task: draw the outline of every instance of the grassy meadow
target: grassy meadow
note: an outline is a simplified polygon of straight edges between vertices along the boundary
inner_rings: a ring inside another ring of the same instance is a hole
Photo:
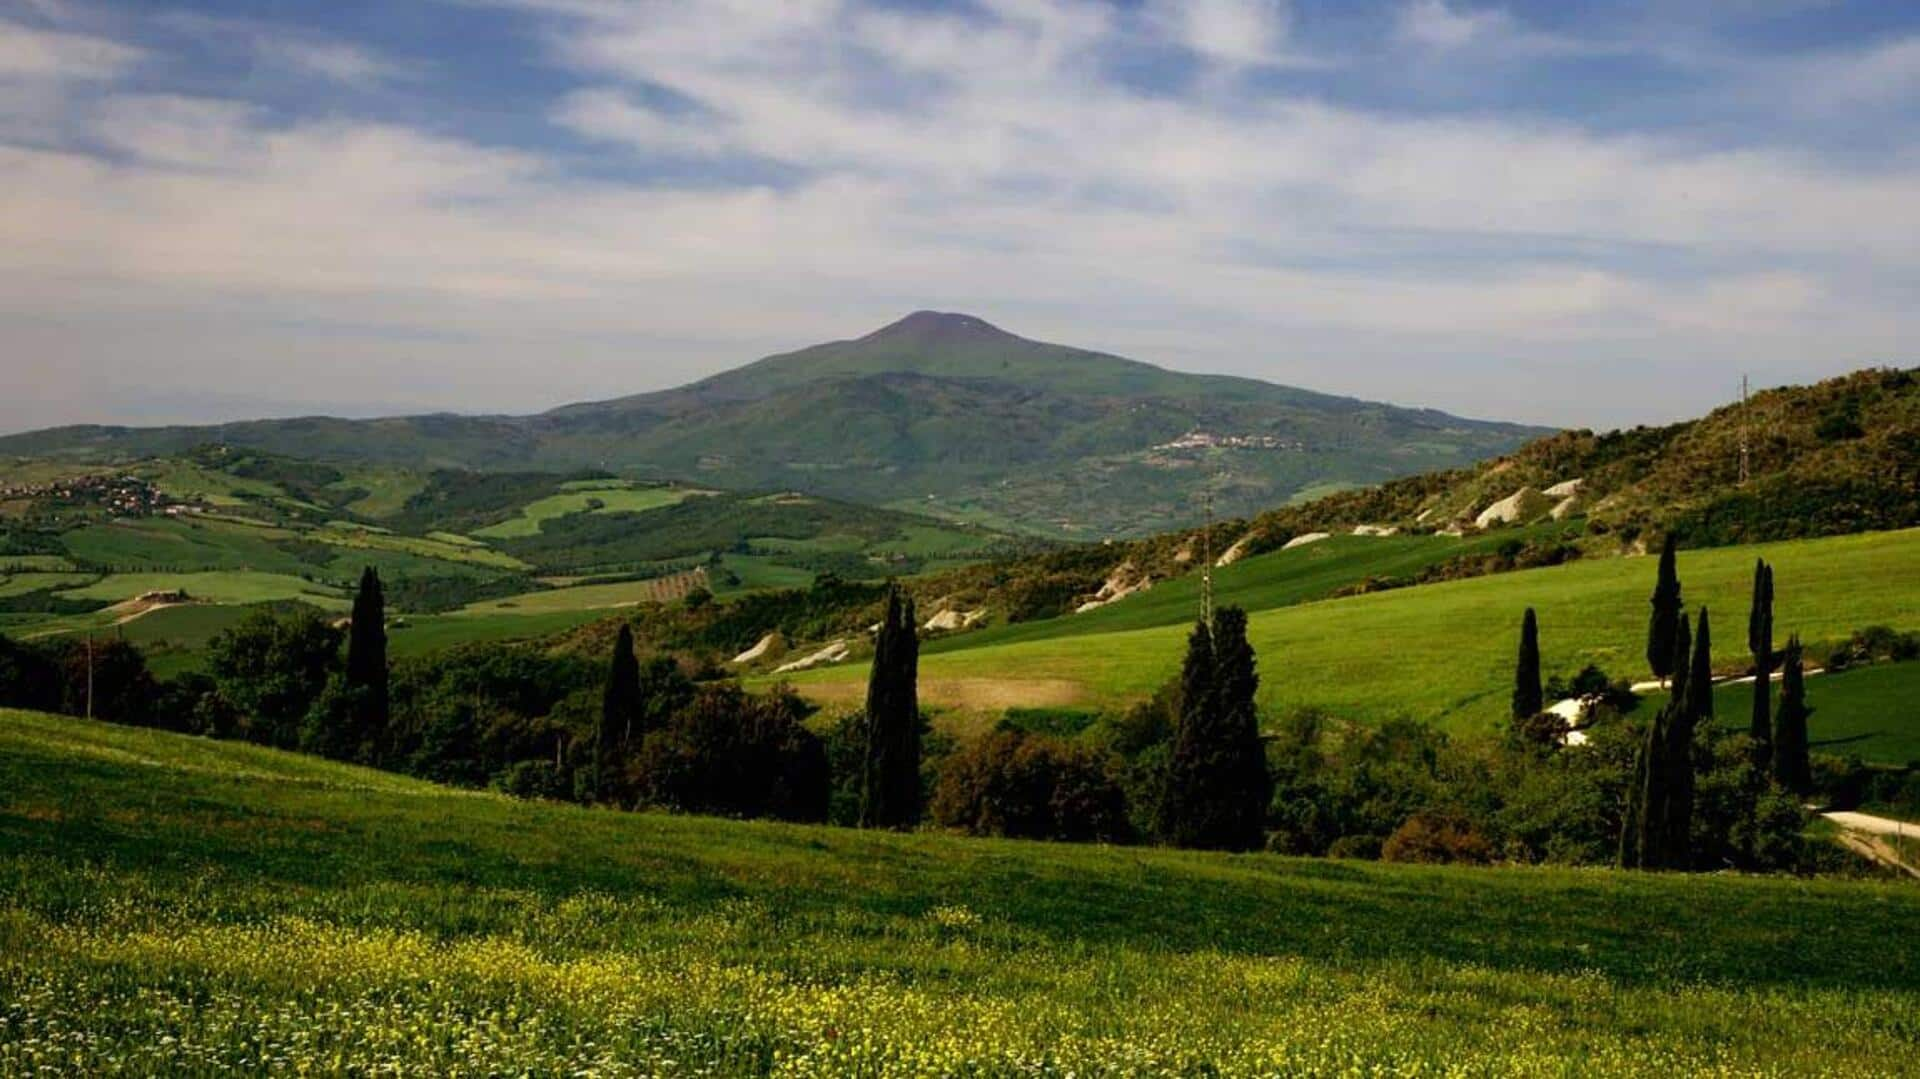
[[[1814,710],[1809,720],[1810,742],[1817,752],[1859,757],[1865,762],[1893,765],[1920,762],[1920,661],[1880,664],[1806,679],[1807,700]],[[1754,685],[1750,683],[1725,683],[1715,688],[1715,711],[1718,722],[1742,731],[1748,727]],[[1665,704],[1665,693],[1647,693],[1643,707],[1657,708]]]
[[[1018,1074],[1908,1074],[1920,1067],[1920,950],[1887,944],[1920,939],[1920,889],[1898,884],[1534,869],[1459,869],[977,840],[599,811],[472,793],[258,748],[17,712],[0,714],[0,1072],[444,1072],[771,1075]]]
[[[1259,656],[1262,706],[1272,712],[1314,706],[1344,717],[1375,722],[1402,715],[1458,730],[1485,729],[1505,715],[1521,613],[1530,605],[1539,612],[1544,673],[1572,673],[1593,662],[1617,677],[1644,678],[1644,632],[1656,563],[1650,558],[1610,558],[1257,611],[1250,618],[1249,637]],[[1888,582],[1920,580],[1920,529],[1681,552],[1679,570],[1689,608],[1708,605],[1717,617],[1719,656],[1730,668],[1739,665],[1754,559],[1762,556],[1776,567],[1776,636],[1799,632],[1809,643],[1838,639],[1865,625],[1920,628],[1920,604],[1911,588],[1888,587]],[[945,651],[930,648],[920,667],[922,701],[934,707],[995,713],[1009,706],[1112,706],[1146,696],[1177,672],[1188,627],[1172,625],[968,647],[969,635],[958,635]],[[791,680],[804,694],[832,702],[855,700],[864,687],[865,666],[851,665],[796,674]],[[1111,606],[1118,612],[1135,597]]]

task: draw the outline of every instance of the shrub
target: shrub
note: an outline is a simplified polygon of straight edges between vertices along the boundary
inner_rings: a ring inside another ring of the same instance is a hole
[[[683,811],[818,822],[827,818],[831,782],[825,745],[801,724],[809,709],[797,696],[783,692],[767,697],[751,697],[733,685],[702,690],[660,730],[649,734],[629,768],[629,780],[643,802]]]
[[[1380,836],[1373,835],[1346,835],[1336,839],[1327,847],[1327,856],[1340,859],[1373,860],[1381,859],[1383,852],[1383,842]]]
[[[1120,842],[1132,837],[1125,796],[1114,774],[1109,754],[1049,737],[998,729],[955,751],[943,761],[930,808],[934,821],[942,827],[983,835],[1054,840]]]
[[[1462,816],[1442,811],[1421,811],[1410,816],[1381,846],[1380,857],[1389,862],[1447,864],[1486,864],[1492,861],[1493,846]]]

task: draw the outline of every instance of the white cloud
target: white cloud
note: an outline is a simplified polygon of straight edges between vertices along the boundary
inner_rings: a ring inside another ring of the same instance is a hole
[[[374,85],[400,77],[403,69],[365,49],[347,43],[287,37],[265,36],[256,43],[262,57],[338,83],[362,87]]]
[[[1401,12],[1398,28],[1402,36],[1417,43],[1443,49],[1457,49],[1494,35],[1510,32],[1513,24],[1510,16],[1498,10],[1456,11],[1443,0],[1413,0]]]
[[[1231,64],[1258,64],[1280,57],[1287,46],[1292,13],[1287,0],[1156,0],[1152,10],[1157,19],[1174,30],[1179,40],[1195,53]]]
[[[99,37],[34,28],[0,19],[0,80],[24,78],[64,81],[95,81],[112,79],[124,73],[141,59],[143,50]]]
[[[728,167],[687,180],[581,180],[538,153],[347,117],[287,119],[235,99],[105,92],[97,84],[68,104],[108,160],[73,150],[0,148],[0,323],[0,345],[31,338],[46,378],[155,383],[160,363],[233,392],[286,396],[286,372],[245,357],[259,352],[323,366],[330,400],[441,400],[449,407],[518,409],[663,385],[770,350],[854,333],[915,306],[973,309],[1021,331],[1158,360],[1484,414],[1577,421],[1691,411],[1739,365],[1815,373],[1896,354],[1920,327],[1896,283],[1920,280],[1920,159],[1897,157],[1871,165],[1782,148],[1731,150],[1669,137],[1595,134],[1572,123],[1394,114],[1219,85],[1197,95],[1145,90],[1106,73],[1108,50],[1137,48],[1139,28],[1102,3],[996,0],[981,13],[935,15],[847,3],[627,4],[541,0],[554,55],[581,83],[550,106],[554,124],[602,143],[646,177],[661,157]],[[1651,402],[1582,373],[1642,356],[1686,358],[1685,393]],[[1554,367],[1576,385],[1514,378],[1505,363]],[[0,428],[48,417],[0,412]],[[1292,48],[1283,23],[1264,51]]]

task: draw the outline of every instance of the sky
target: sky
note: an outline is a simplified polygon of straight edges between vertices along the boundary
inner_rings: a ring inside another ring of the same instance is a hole
[[[158,423],[317,413],[522,412],[676,385],[775,352],[860,335],[918,308],[966,311],[1017,333],[1189,370],[1221,372],[1481,417],[1596,428],[1690,417],[1736,396],[1742,374],[1765,386],[1920,360],[1920,4],[1896,0],[1620,0],[1611,3],[1291,0],[0,0],[0,432],[76,422]]]

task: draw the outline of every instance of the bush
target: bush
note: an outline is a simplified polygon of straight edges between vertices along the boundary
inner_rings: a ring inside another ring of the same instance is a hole
[[[1383,842],[1381,837],[1373,835],[1348,835],[1337,838],[1327,847],[1327,856],[1338,859],[1379,860],[1383,853]]]
[[[1440,811],[1422,811],[1412,815],[1385,841],[1380,850],[1380,857],[1387,862],[1444,864],[1486,864],[1492,861],[1493,847],[1464,817]]]
[[[494,777],[493,784],[496,789],[515,797],[530,799],[564,800],[572,797],[574,785],[571,772],[564,770],[549,760],[522,760],[514,763]]]
[[[799,821],[823,821],[827,818],[831,782],[826,749],[821,740],[801,724],[810,709],[797,696],[783,692],[767,697],[752,697],[732,685],[702,690],[660,730],[649,734],[629,768],[629,780],[643,802],[683,811],[746,817],[768,817]]]
[[[1125,796],[1114,774],[1109,754],[1052,738],[1010,730],[997,730],[954,752],[943,762],[929,810],[936,824],[976,835],[1075,841],[1123,842],[1133,837]]]

